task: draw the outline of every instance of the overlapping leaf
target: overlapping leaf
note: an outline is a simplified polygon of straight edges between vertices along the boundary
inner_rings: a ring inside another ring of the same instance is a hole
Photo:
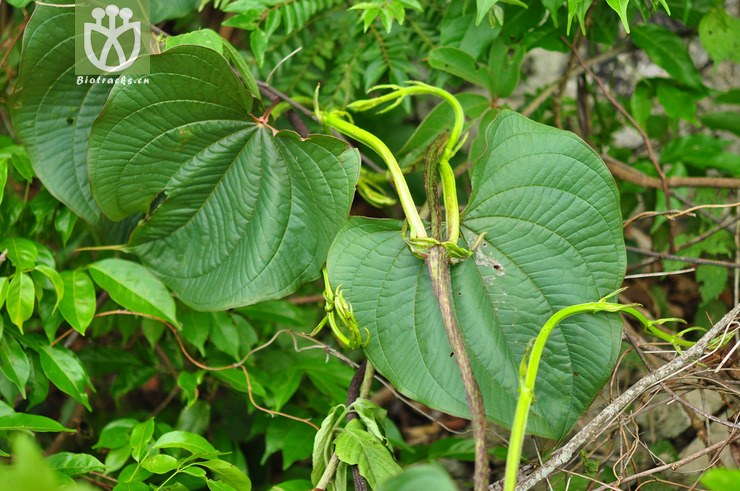
[[[18,137],[23,141],[36,174],[48,191],[89,223],[97,224],[101,215],[90,193],[86,161],[88,141],[91,126],[104,104],[110,90],[110,84],[78,84],[75,74],[75,9],[41,4],[36,6],[34,13],[25,31],[19,78],[9,104],[11,120]]]
[[[481,136],[476,148],[485,149],[476,160],[472,176],[473,192],[463,218],[463,238],[469,247],[485,232],[485,240],[474,256],[451,270],[455,309],[485,401],[489,418],[506,426],[511,422],[516,401],[520,362],[527,346],[551,314],[566,306],[596,300],[620,287],[626,263],[617,192],[609,172],[593,151],[574,135],[541,125],[504,110]],[[430,406],[456,415],[467,415],[463,385],[448,343],[425,264],[409,252],[401,236],[401,222],[355,218],[341,231],[331,250],[328,261],[331,284],[343,287],[360,324],[372,333],[366,352],[373,363],[400,391]],[[615,317],[591,315],[568,320],[550,338],[536,387],[536,401],[527,431],[552,438],[561,438],[588,406],[610,374],[620,347],[621,321]]]
[[[132,237],[130,245],[146,264],[190,306],[205,310],[216,310],[281,297],[317,277],[333,238],[346,220],[359,171],[359,155],[344,143],[331,137],[317,136],[304,140],[292,132],[276,132],[250,118],[251,99],[221,55],[209,49],[195,46],[179,46],[151,58],[150,84],[116,87],[92,131],[89,157],[91,184],[96,199],[104,213],[115,220],[154,208]]]

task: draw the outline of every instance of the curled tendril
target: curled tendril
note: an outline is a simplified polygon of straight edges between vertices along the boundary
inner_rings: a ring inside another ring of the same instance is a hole
[[[328,324],[333,334],[342,345],[350,349],[364,348],[369,343],[370,337],[369,329],[364,328],[365,336],[364,340],[361,332],[353,312],[351,304],[344,298],[343,293],[340,286],[333,290],[330,284],[326,267],[322,271],[325,283],[325,289],[323,293],[325,301],[325,309],[326,315],[313,331],[311,332],[311,336],[315,336]],[[347,334],[343,331],[346,330]]]

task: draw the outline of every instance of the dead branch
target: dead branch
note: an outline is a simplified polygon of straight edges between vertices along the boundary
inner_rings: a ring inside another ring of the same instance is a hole
[[[626,181],[645,187],[661,189],[662,185],[660,179],[645,174],[627,164],[607,155],[601,155],[610,171],[614,176]],[[740,188],[740,179],[735,178],[717,177],[675,177],[667,177],[666,182],[669,187],[698,187],[721,188]]]

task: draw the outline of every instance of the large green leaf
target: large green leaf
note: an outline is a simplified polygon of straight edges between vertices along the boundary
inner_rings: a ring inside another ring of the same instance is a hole
[[[99,221],[100,213],[90,193],[86,161],[87,148],[91,125],[106,101],[110,86],[105,84],[77,84],[75,73],[75,9],[38,4],[24,34],[19,78],[9,104],[11,120],[15,131],[26,147],[35,172],[48,191],[87,221],[94,224]]]
[[[572,134],[537,124],[515,113],[503,110],[481,136],[483,153],[476,158],[472,176],[473,192],[463,217],[462,232],[468,247],[484,232],[485,240],[472,258],[452,268],[454,306],[484,398],[489,418],[505,426],[511,423],[517,396],[519,365],[528,343],[534,338],[551,314],[566,306],[596,300],[620,287],[626,263],[617,190],[605,165],[588,146]],[[371,337],[366,353],[377,369],[405,394],[434,408],[465,417],[467,411],[461,378],[450,348],[425,264],[408,250],[401,236],[401,222],[355,218],[341,231],[330,251],[328,265],[332,284],[343,288],[361,326],[370,329]],[[616,316],[585,315],[563,323],[548,342],[536,388],[536,400],[527,431],[552,438],[561,438],[589,405],[610,374],[620,348],[621,322]]]
[[[344,143],[331,137],[315,136],[305,140],[292,132],[277,132],[251,119],[251,99],[222,56],[211,49],[195,46],[179,46],[151,58],[150,84],[115,87],[109,102],[93,129],[89,161],[93,192],[104,213],[114,219],[149,210],[154,201],[154,210],[134,233],[129,246],[186,303],[198,309],[217,310],[282,297],[317,276],[336,232],[345,224],[359,171],[359,155]]]

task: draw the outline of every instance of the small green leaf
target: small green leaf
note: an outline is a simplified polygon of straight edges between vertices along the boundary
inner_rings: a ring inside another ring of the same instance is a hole
[[[703,475],[701,479],[702,484],[707,487],[710,491],[740,491],[740,470],[736,469],[722,468],[716,468],[710,470]]]
[[[696,95],[682,87],[668,82],[660,82],[657,87],[657,94],[658,100],[664,108],[668,116],[672,118],[685,120],[693,124],[698,124],[696,117],[697,106],[696,103]]]
[[[311,427],[304,423],[291,420],[284,418],[273,418],[269,421],[265,437],[265,450],[260,464],[264,465],[268,457],[274,453],[280,451],[282,455],[283,470],[287,470],[293,463],[308,458],[311,454],[315,436],[315,432]]]
[[[202,478],[206,476],[206,472],[203,468],[196,466],[192,465],[182,469],[180,472],[197,477]]]
[[[12,322],[23,332],[23,324],[33,315],[35,298],[34,293],[34,285],[31,277],[24,273],[20,273],[15,275],[10,282],[7,292],[6,305],[6,309]]]
[[[703,114],[700,117],[701,122],[709,128],[716,130],[722,130],[731,132],[740,137],[740,112],[736,111],[718,111]],[[0,298],[0,306],[1,304],[1,296]]]
[[[578,19],[582,34],[585,35],[585,16],[593,1],[594,0],[568,0],[567,32],[568,36],[570,33],[571,25],[574,18]]]
[[[727,287],[729,274],[726,268],[714,266],[702,265],[697,267],[695,274],[696,276],[696,281],[700,283],[700,295],[704,304],[719,297],[719,296]]]
[[[35,270],[41,273],[49,279],[53,286],[56,294],[56,301],[54,305],[54,311],[58,308],[62,299],[63,299],[65,292],[65,286],[61,276],[55,269],[45,265],[40,264],[36,266]]]
[[[187,400],[187,408],[193,405],[198,399],[198,386],[202,381],[204,375],[204,371],[192,372],[187,372],[183,371],[178,375],[177,384],[186,396]]]
[[[4,304],[7,297],[9,285],[9,279],[6,277],[0,277],[0,309]]]
[[[344,406],[336,406],[331,409],[329,413],[322,423],[319,430],[316,434],[314,440],[312,456],[312,468],[311,479],[313,484],[317,485],[327,465],[332,453],[330,446],[334,439],[334,435],[333,431],[337,423],[344,415]]]
[[[129,444],[131,437],[132,429],[138,424],[137,420],[130,418],[125,418],[112,421],[105,426],[100,433],[99,439],[93,447],[95,449],[116,449]]]
[[[633,116],[641,127],[645,128],[647,120],[651,114],[653,106],[654,89],[646,82],[641,80],[636,87],[632,95],[630,102],[630,108]]]
[[[740,63],[740,19],[730,16],[723,8],[719,7],[704,15],[699,24],[698,32],[699,38],[707,53],[716,64],[726,60],[730,60],[734,63]]]
[[[252,485],[250,480],[241,470],[231,463],[219,459],[215,459],[204,462],[200,462],[199,465],[208,469],[213,473],[218,476],[221,482],[226,484],[237,491],[251,491]]]
[[[0,241],[0,253],[6,250],[8,251],[7,257],[16,269],[24,272],[32,270],[36,265],[39,255],[39,250],[36,243],[27,239],[14,237],[10,237]]]
[[[623,26],[626,32],[630,34],[629,22],[627,16],[627,11],[629,4],[629,0],[607,0],[608,5],[616,12],[617,12],[621,20]]]
[[[491,47],[489,54],[488,72],[496,75],[491,77],[489,88],[492,95],[502,98],[510,96],[516,88],[519,82],[522,66],[527,49],[523,46],[516,46],[510,47],[500,41],[496,41]]]
[[[169,455],[163,454],[158,454],[147,457],[141,461],[141,466],[145,469],[155,474],[164,474],[172,471],[178,467],[179,461],[175,458]]]
[[[199,5],[203,3],[199,0],[151,0],[151,11],[150,15],[152,24],[158,24],[166,20],[180,19],[197,10]]]
[[[244,84],[251,96],[260,101],[261,95],[257,83],[244,58],[228,40],[224,40],[223,49],[224,47],[224,55],[230,62],[234,64],[241,77],[242,83]]]
[[[109,472],[116,472],[126,465],[130,458],[130,446],[127,444],[121,447],[111,449],[106,453],[105,464]]]
[[[167,37],[165,41],[165,49],[170,49],[174,47],[187,44],[203,46],[223,54],[223,38],[216,32],[210,29],[202,29],[183,34]]]
[[[227,484],[226,484],[221,481],[215,481],[208,478],[206,482],[210,491],[232,491],[235,489]]]
[[[653,62],[663,68],[677,81],[691,88],[702,91],[704,87],[700,73],[695,67],[681,38],[664,27],[656,24],[642,24],[634,28],[632,34],[632,40],[639,48],[643,49]]]
[[[61,452],[47,457],[47,461],[52,469],[72,477],[85,474],[92,472],[102,472],[106,470],[105,465],[92,455],[81,453]]]
[[[8,172],[8,163],[7,159],[0,159],[0,204],[2,204],[4,196],[5,187],[7,182]]]
[[[0,339],[0,369],[7,379],[17,387],[24,399],[26,398],[25,386],[29,379],[31,371],[31,365],[27,356],[20,344],[12,336],[5,336]]]
[[[371,488],[375,489],[385,481],[402,472],[401,467],[396,463],[388,449],[378,440],[362,428],[362,423],[358,420],[353,420],[345,426],[345,430],[337,437],[335,451],[341,461],[351,465],[357,465],[362,476],[366,478]]]
[[[257,59],[258,66],[262,67],[264,63],[264,56],[267,49],[269,38],[267,34],[263,30],[257,29],[252,31],[250,35],[250,46],[255,58]]]
[[[180,448],[188,451],[195,455],[206,455],[218,453],[214,447],[206,440],[202,437],[192,433],[181,431],[174,431],[163,434],[154,444],[153,449],[168,448]]]
[[[448,47],[440,47],[431,51],[429,58],[429,63],[431,67],[449,73],[478,86],[488,89],[492,83],[492,78],[485,66],[480,65],[472,56],[458,48]]]
[[[63,245],[67,244],[74,230],[74,228],[78,220],[78,218],[71,209],[64,207],[57,212],[54,221],[54,226],[56,231],[60,234]]]
[[[89,411],[93,411],[89,403],[86,388],[91,385],[89,378],[82,365],[73,353],[63,348],[47,346],[43,346],[39,351],[39,355],[42,367],[48,379],[62,391],[70,396],[85,407]]]
[[[388,444],[384,429],[387,413],[387,411],[368,399],[358,398],[352,406],[352,410],[356,413],[369,433],[378,440],[386,444]]]
[[[64,290],[65,294],[59,306],[61,314],[64,318],[75,330],[84,335],[87,329],[94,317],[96,309],[96,299],[94,286],[88,274],[83,271],[63,271],[61,275],[64,285]]]
[[[378,491],[395,491],[418,490],[451,491],[457,491],[455,483],[443,469],[435,465],[422,465],[409,468],[401,474],[394,477],[383,483]]]
[[[121,306],[131,311],[151,315],[169,322],[177,326],[176,310],[174,301],[164,285],[148,270],[139,264],[125,260],[112,258],[103,260],[89,265],[90,272],[93,279],[100,287],[107,291],[112,299]]]
[[[227,354],[237,361],[240,359],[240,343],[239,334],[234,323],[228,314],[222,312],[218,313],[214,313],[210,331],[210,340],[219,350]]]
[[[131,455],[135,461],[139,462],[146,453],[148,444],[151,440],[153,436],[155,426],[153,417],[148,420],[133,427],[131,434],[130,444],[131,448]]]
[[[477,13],[476,18],[476,25],[480,25],[483,20],[487,16],[489,12],[499,0],[476,0]]]
[[[74,429],[67,428],[52,419],[37,415],[18,413],[8,415],[0,416],[0,430],[4,431],[23,430],[27,430],[37,432],[75,432]]]

